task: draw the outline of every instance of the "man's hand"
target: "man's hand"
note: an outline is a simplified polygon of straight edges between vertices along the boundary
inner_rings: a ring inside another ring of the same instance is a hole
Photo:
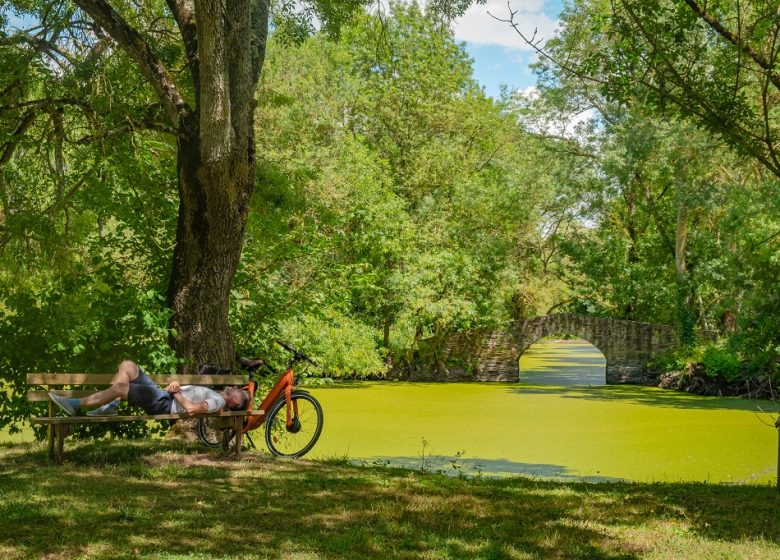
[[[165,390],[169,393],[173,395],[174,394],[180,393],[181,389],[180,383],[177,381],[173,381],[167,386]]]

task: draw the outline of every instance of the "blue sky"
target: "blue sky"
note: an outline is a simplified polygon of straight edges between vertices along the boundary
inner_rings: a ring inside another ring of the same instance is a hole
[[[506,0],[488,0],[485,5],[474,5],[456,24],[454,29],[457,39],[465,41],[467,50],[473,59],[474,75],[489,96],[498,97],[502,83],[512,90],[520,89],[524,90],[534,85],[536,80],[528,65],[536,59],[535,53],[531,50],[508,24],[497,21],[488,14],[504,19],[508,19],[509,13]],[[563,7],[563,0],[509,0],[510,9],[517,12],[513,19],[525,35],[530,37],[537,29],[537,38],[550,39],[557,28],[559,15]]]

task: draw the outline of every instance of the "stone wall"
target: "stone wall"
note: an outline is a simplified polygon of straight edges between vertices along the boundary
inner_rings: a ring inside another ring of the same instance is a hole
[[[674,329],[669,326],[615,319],[568,314],[554,314],[515,322],[500,331],[477,330],[452,334],[437,352],[428,351],[423,344],[420,353],[421,360],[413,377],[419,379],[502,381],[517,381],[519,377],[519,358],[528,347],[542,337],[558,334],[569,334],[583,339],[594,345],[606,358],[606,383],[647,383],[646,363],[656,354],[675,347],[677,343]]]

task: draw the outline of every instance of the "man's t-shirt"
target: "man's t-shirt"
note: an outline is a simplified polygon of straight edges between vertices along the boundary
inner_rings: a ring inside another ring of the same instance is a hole
[[[182,396],[193,403],[206,402],[208,405],[208,412],[215,412],[227,405],[221,394],[207,387],[189,385],[185,385],[180,387]],[[171,413],[185,413],[186,411],[183,406],[174,399],[171,408]]]

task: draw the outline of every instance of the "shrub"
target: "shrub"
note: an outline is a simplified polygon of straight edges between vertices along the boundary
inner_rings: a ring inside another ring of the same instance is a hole
[[[704,343],[680,348],[657,356],[649,365],[650,369],[657,371],[675,371],[682,372],[689,371],[694,363],[703,365],[707,376],[713,378],[721,377],[727,381],[733,381],[739,378],[743,369],[739,355],[727,346],[720,344]]]
[[[727,381],[733,381],[740,377],[741,366],[741,362],[738,356],[726,348],[718,346],[709,345],[705,347],[701,361],[705,367],[706,372],[709,377],[721,377]]]

